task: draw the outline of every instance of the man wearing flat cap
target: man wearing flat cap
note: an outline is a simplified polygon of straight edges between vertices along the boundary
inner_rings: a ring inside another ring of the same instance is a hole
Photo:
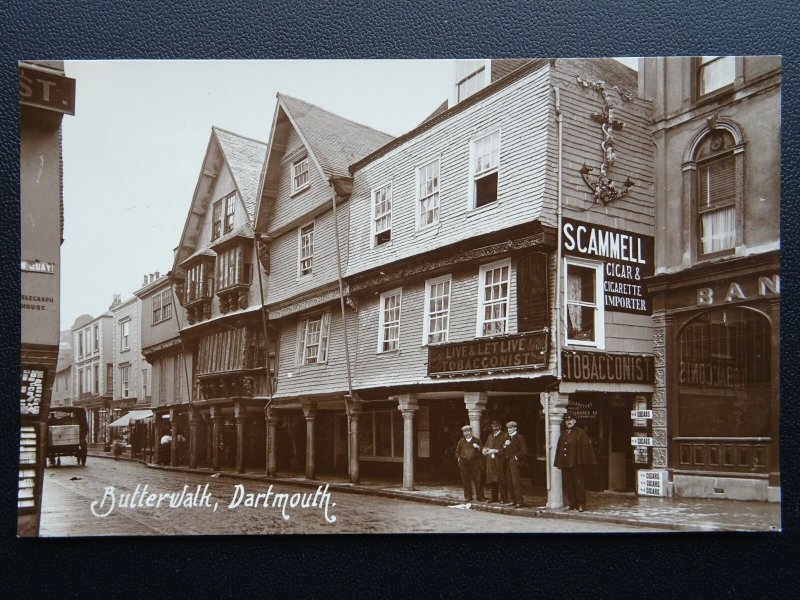
[[[584,467],[588,465],[595,465],[596,461],[591,441],[585,431],[576,425],[577,422],[574,415],[568,412],[564,417],[562,429],[558,440],[554,465],[562,471],[562,477],[565,500],[564,510],[572,510],[577,509],[580,513],[585,510],[586,501],[584,479]]]
[[[509,494],[512,499],[512,507],[521,507],[525,504],[522,491],[520,470],[524,468],[527,464],[527,458],[528,452],[524,437],[517,432],[517,423],[514,421],[509,421],[506,425],[508,433],[508,438],[504,441],[503,446],[507,471]]]
[[[508,497],[506,483],[506,467],[503,446],[508,437],[502,429],[499,421],[493,420],[491,424],[493,432],[487,437],[486,443],[483,449],[483,453],[486,458],[486,474],[485,481],[490,485],[491,491],[491,502],[494,503],[498,502],[498,488],[500,495],[499,495],[501,503],[507,503]]]
[[[484,498],[481,483],[481,457],[482,455],[480,439],[472,435],[472,430],[471,426],[467,425],[462,428],[463,437],[459,441],[456,447],[455,454],[462,480],[465,500],[469,502],[473,500],[473,486],[478,501],[483,502]]]

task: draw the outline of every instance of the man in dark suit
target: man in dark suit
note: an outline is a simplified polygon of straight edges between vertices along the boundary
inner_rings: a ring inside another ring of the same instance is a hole
[[[523,436],[517,432],[517,423],[514,421],[507,422],[508,438],[503,444],[508,480],[509,493],[512,499],[512,507],[524,507],[524,502],[523,491],[522,491],[520,470],[526,466],[528,453],[526,444]]]
[[[480,480],[481,474],[481,443],[479,439],[472,435],[472,430],[471,426],[467,425],[462,427],[463,437],[458,443],[456,447],[455,454],[462,480],[465,500],[469,503],[473,498],[473,486],[478,501],[483,502],[484,498]]]
[[[576,509],[580,512],[584,512],[586,501],[584,479],[584,466],[596,464],[592,443],[585,431],[581,428],[576,426],[576,418],[570,413],[566,413],[564,417],[564,426],[558,440],[554,465],[562,471],[562,477],[565,501],[564,510],[571,510]]]
[[[487,437],[486,443],[483,449],[483,453],[486,458],[486,476],[485,480],[491,487],[491,502],[498,502],[498,487],[500,494],[500,501],[505,504],[508,500],[506,481],[506,467],[504,455],[503,446],[508,437],[502,429],[499,421],[495,420],[491,423],[493,432]]]

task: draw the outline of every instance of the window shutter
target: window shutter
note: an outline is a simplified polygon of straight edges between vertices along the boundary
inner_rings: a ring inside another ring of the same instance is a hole
[[[533,253],[520,257],[517,263],[517,331],[521,333],[541,330],[549,326],[549,285],[547,265],[547,255],[543,253]]]
[[[320,332],[320,345],[318,359],[319,362],[326,362],[327,360],[328,343],[330,323],[330,312],[325,312],[322,317]]]
[[[705,208],[727,204],[736,201],[736,184],[735,161],[734,155],[729,155],[700,166],[700,173],[699,208]]]

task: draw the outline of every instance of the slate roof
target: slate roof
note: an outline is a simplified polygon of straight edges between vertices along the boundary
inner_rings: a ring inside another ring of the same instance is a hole
[[[261,172],[265,161],[267,147],[266,143],[251,139],[217,127],[212,127],[215,133],[251,221],[254,217]]]
[[[278,97],[310,148],[311,152],[320,164],[326,178],[335,177],[350,177],[349,165],[374,151],[393,140],[393,136],[347,119],[295,98],[278,93]]]

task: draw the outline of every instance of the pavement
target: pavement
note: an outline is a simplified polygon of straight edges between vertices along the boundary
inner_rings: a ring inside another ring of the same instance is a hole
[[[415,490],[404,490],[398,482],[369,480],[354,484],[341,477],[327,476],[312,480],[292,475],[269,477],[263,472],[252,471],[242,474],[231,471],[215,471],[205,468],[172,467],[154,464],[124,456],[119,460],[135,460],[151,468],[178,472],[187,471],[222,478],[279,483],[289,483],[316,489],[322,483],[328,484],[331,490],[385,497],[470,510],[536,518],[565,519],[580,521],[590,521],[666,530],[706,532],[723,531],[781,532],[781,503],[674,497],[641,497],[636,495],[610,492],[587,492],[587,504],[585,512],[546,508],[545,490],[530,488],[525,491],[525,506],[520,508],[494,503],[464,503],[462,486],[454,484],[415,484]],[[113,460],[113,454],[95,451],[90,456]]]

